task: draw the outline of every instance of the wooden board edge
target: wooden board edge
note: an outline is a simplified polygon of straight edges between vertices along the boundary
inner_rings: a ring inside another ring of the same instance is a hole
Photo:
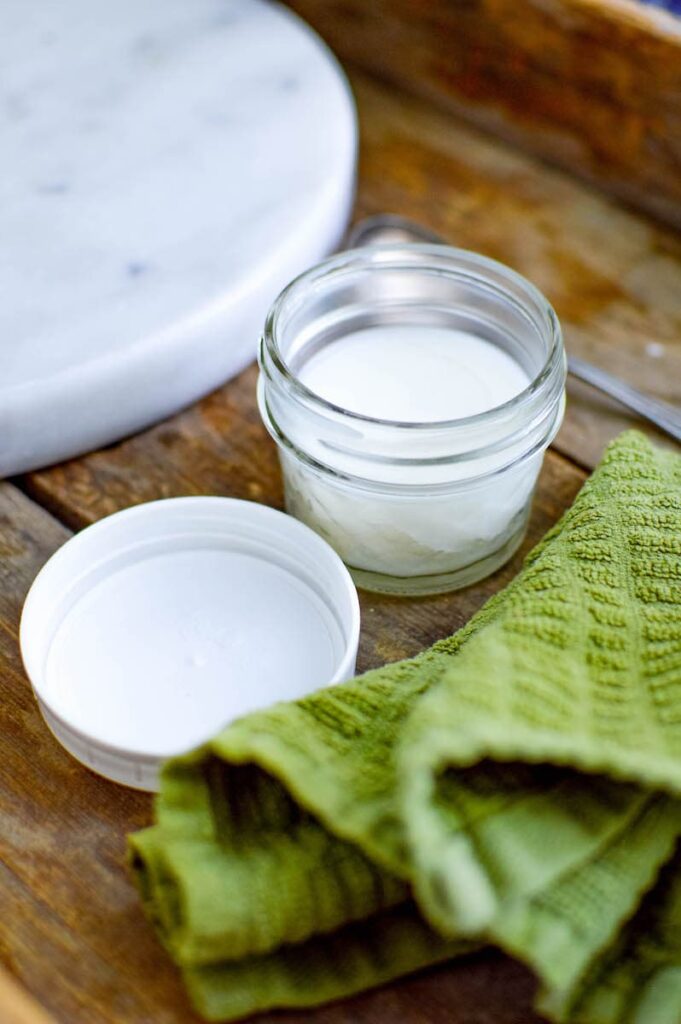
[[[57,1024],[55,1018],[24,989],[9,973],[6,969],[0,966],[0,1019],[3,1024]]]

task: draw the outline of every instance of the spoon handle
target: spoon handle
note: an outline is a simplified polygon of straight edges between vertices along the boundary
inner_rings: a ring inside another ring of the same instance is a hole
[[[670,404],[649,396],[609,373],[575,356],[568,356],[568,373],[612,398],[676,440],[681,442],[681,411]],[[406,243],[423,242],[439,244],[447,244],[444,240],[423,226],[406,218],[390,214],[378,214],[361,220],[350,230],[345,243],[346,248],[358,247],[364,245],[398,242]]]
[[[574,356],[568,356],[568,370],[571,375],[599,390],[650,422],[676,440],[681,442],[681,411],[666,402],[652,398],[613,375],[602,369]]]

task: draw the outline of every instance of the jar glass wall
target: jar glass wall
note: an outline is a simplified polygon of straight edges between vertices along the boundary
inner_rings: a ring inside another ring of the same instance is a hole
[[[524,536],[543,453],[560,425],[564,406],[565,360],[559,323],[547,300],[528,282],[505,266],[472,253],[435,245],[396,245],[358,249],[335,256],[299,277],[278,297],[267,319],[260,352],[259,405],[264,422],[279,446],[288,511],[324,536],[343,558],[361,587],[390,593],[423,594],[455,589],[485,577],[510,557]],[[303,366],[323,348],[360,329],[391,325],[450,328],[453,345],[463,331],[495,345],[522,367],[529,383],[525,389],[503,404],[472,416],[431,422],[386,420],[344,409],[315,394],[300,380]]]

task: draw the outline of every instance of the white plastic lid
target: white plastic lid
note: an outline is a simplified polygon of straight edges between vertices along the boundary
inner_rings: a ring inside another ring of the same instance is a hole
[[[219,497],[186,497],[140,505],[108,517],[76,535],[51,558],[38,575],[24,603],[20,637],[23,660],[45,720],[58,740],[80,761],[106,778],[140,789],[157,789],[159,762],[208,740],[232,719],[278,701],[294,699],[354,675],[359,633],[359,606],[355,587],[342,561],[325,541],[297,520],[260,504]]]

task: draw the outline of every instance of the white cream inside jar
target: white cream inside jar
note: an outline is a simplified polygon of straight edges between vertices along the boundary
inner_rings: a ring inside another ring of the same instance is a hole
[[[298,379],[322,399],[348,411],[387,420],[406,422],[436,422],[476,415],[509,401],[530,384],[527,372],[506,352],[484,339],[463,331],[430,325],[414,326],[407,324],[379,325],[350,332],[316,352],[299,368]]]
[[[564,401],[565,364],[559,325],[547,301],[518,274],[483,257],[442,246],[402,245],[357,250],[337,256],[299,278],[277,299],[268,319],[261,348],[260,409],[265,423],[279,445],[288,511],[320,533],[338,551],[361,586],[391,593],[418,594],[456,589],[486,575],[508,559],[523,538],[543,453],[560,423]]]

